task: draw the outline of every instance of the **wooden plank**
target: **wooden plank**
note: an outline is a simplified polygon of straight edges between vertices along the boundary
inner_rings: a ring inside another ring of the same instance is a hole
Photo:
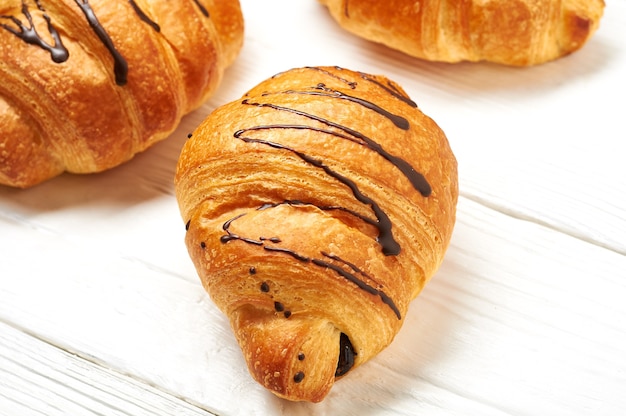
[[[10,326],[0,322],[0,414],[9,415],[44,415],[48,416],[85,415],[131,415],[135,416],[178,415],[203,415],[208,416],[213,414],[166,392],[130,376],[119,373],[56,347]]]
[[[528,69],[473,64],[448,65],[422,62],[355,38],[340,30],[317,2],[243,0],[247,31],[245,49],[213,99],[188,117],[171,137],[122,166],[100,175],[80,176],[66,175],[27,191],[0,188],[0,322],[0,384],[0,413],[64,414],[153,411],[136,400],[190,405],[189,413],[206,409],[220,415],[401,414],[572,415],[624,414],[626,406],[621,389],[626,383],[626,307],[623,302],[626,282],[626,170],[622,162],[626,132],[619,106],[612,106],[606,97],[624,95],[626,0],[610,2],[600,31],[582,51],[562,60]],[[340,382],[322,405],[283,402],[260,388],[248,375],[227,322],[203,292],[183,245],[184,228],[174,200],[172,181],[176,159],[188,133],[216,106],[238,97],[256,83],[286,68],[305,65],[334,65],[391,76],[444,128],[460,161],[461,197],[456,233],[442,269],[414,304],[398,337],[384,353]],[[62,370],[73,367],[80,376]]]
[[[337,384],[326,401],[318,405],[283,402],[262,389],[249,376],[227,322],[206,297],[191,268],[184,265],[174,274],[150,260],[121,256],[108,240],[84,240],[81,245],[40,229],[20,229],[14,244],[30,243],[39,260],[26,263],[23,258],[5,259],[0,274],[0,318],[68,351],[179,396],[221,415],[250,414],[307,415],[314,411],[352,415],[379,409],[381,414],[413,414],[416,407],[429,414],[465,412],[488,415],[511,414],[613,414],[626,407],[620,386],[626,385],[626,327],[625,285],[626,257],[528,221],[514,219],[462,197],[459,208],[459,219],[453,241],[442,269],[412,306],[404,327],[390,348]],[[174,248],[179,240],[165,234],[159,244]],[[186,265],[188,259],[181,254],[171,261]]]

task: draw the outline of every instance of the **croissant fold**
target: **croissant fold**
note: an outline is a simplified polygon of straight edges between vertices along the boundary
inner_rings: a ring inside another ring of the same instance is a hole
[[[215,110],[193,133],[182,149],[175,178],[177,200],[187,229],[185,243],[203,284],[214,302],[227,315],[253,378],[278,396],[292,400],[321,401],[329,392],[335,380],[373,357],[390,343],[402,325],[410,304],[441,264],[453,230],[458,189],[456,161],[445,136],[435,122],[421,112],[400,86],[383,76],[376,76],[335,67],[305,67],[282,72],[256,86],[240,99]]]
[[[216,88],[226,67],[236,58],[243,41],[243,19],[238,0],[111,0],[103,1],[71,0],[0,0],[0,125],[3,133],[0,139],[0,184],[18,187],[29,187],[67,171],[77,173],[98,172],[116,166],[170,134],[177,126],[183,115],[200,106]]]
[[[330,13],[340,26],[352,33],[369,40],[383,44],[412,56],[433,61],[451,62],[484,60],[514,66],[528,66],[550,61],[569,54],[581,48],[598,28],[604,9],[604,0],[422,0],[392,0],[388,1],[368,0],[318,0],[328,8]]]

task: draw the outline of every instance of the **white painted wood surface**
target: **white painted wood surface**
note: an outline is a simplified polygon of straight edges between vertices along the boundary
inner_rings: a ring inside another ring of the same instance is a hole
[[[127,164],[103,174],[88,176],[65,175],[28,191],[0,188],[0,414],[5,415],[415,415],[626,415],[626,128],[623,98],[626,94],[626,0],[609,0],[600,30],[584,49],[567,58],[533,68],[518,69],[485,64],[448,65],[423,62],[353,37],[339,29],[315,0],[241,0],[246,21],[246,46],[236,64],[229,70],[219,91],[203,108],[186,117],[179,129],[169,138]],[[455,234],[443,267],[412,306],[402,330],[389,349],[339,382],[325,401],[316,405],[281,401],[262,389],[249,376],[226,320],[204,294],[184,247],[184,225],[178,214],[172,182],[175,163],[186,134],[217,106],[237,98],[259,81],[287,68],[309,65],[334,65],[389,76],[402,85],[422,109],[443,127],[459,160],[461,193]]]

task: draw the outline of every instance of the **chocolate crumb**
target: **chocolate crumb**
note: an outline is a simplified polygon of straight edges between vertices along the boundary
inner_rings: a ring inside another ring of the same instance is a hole
[[[297,357],[299,361],[303,361],[305,358],[305,354],[301,352],[300,352]]]
[[[190,227],[190,224],[191,220],[188,220],[186,224],[185,225],[185,230],[188,231]]]
[[[202,249],[205,249],[206,248],[206,244],[205,242],[201,242],[200,245]]]
[[[280,312],[284,311],[284,305],[282,303],[278,302],[274,302],[275,311]]]
[[[292,312],[287,310],[287,311],[284,312],[284,314],[285,318],[289,318],[291,316]]]
[[[299,383],[304,379],[304,374],[303,372],[299,372],[295,374],[294,378],[294,382]]]
[[[270,289],[268,284],[265,282],[263,282],[260,287],[260,290],[265,293],[269,292]]]

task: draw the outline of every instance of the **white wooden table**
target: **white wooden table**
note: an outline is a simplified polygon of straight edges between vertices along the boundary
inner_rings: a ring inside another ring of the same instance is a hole
[[[523,69],[483,64],[447,65],[420,61],[354,37],[338,28],[324,9],[313,0],[241,0],[247,25],[244,49],[215,96],[204,107],[186,117],[178,130],[168,139],[119,168],[94,176],[65,175],[27,191],[0,188],[0,415],[504,415],[626,415],[626,103],[626,0],[609,0],[600,30],[580,52],[552,63]],[[285,69],[308,65],[332,65],[389,76],[402,85],[424,111],[444,129],[460,164],[460,196],[456,231],[442,268],[412,306],[402,330],[389,349],[339,382],[322,404],[289,403],[276,398],[251,380],[225,317],[215,308],[202,288],[183,244],[184,228],[172,191],[175,162],[186,136],[213,108],[239,97],[258,82]]]

